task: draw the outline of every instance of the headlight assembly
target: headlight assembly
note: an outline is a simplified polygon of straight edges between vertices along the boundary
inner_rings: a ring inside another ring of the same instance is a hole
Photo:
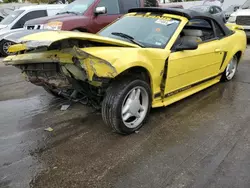
[[[61,30],[63,23],[58,21],[52,21],[54,22],[50,22],[44,25],[43,29],[50,30]]]

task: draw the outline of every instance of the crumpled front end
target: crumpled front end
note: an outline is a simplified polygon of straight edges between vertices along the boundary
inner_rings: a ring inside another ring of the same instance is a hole
[[[39,86],[70,99],[72,98],[85,104],[89,102],[89,101],[96,106],[101,103],[102,99],[111,79],[115,78],[118,74],[116,68],[108,61],[86,52],[85,49],[93,47],[104,47],[102,46],[112,47],[113,44],[109,45],[101,43],[90,41],[74,39],[62,40],[53,43],[45,41],[30,41],[17,44],[10,47],[8,51],[18,53],[17,55],[9,56],[3,60],[6,65],[12,65],[20,69],[26,76],[27,81]]]
[[[61,74],[65,77],[73,78],[79,80],[87,82],[93,85],[99,84],[102,85],[102,79],[105,80],[113,78],[117,75],[117,71],[112,65],[112,64],[105,60],[92,55],[77,47],[72,48],[74,49],[66,49],[59,51],[50,51],[22,54],[10,56],[4,59],[4,63],[7,65],[12,65],[17,67],[27,74],[31,82],[35,84],[32,80],[36,80],[33,78],[37,76],[37,80],[41,80],[46,81],[46,73],[49,73],[51,71],[57,72]],[[64,87],[66,84],[55,84],[56,87]],[[21,50],[24,47],[19,46]],[[19,47],[14,45],[13,48]],[[49,78],[48,81],[52,81]],[[53,78],[56,79],[55,75]]]

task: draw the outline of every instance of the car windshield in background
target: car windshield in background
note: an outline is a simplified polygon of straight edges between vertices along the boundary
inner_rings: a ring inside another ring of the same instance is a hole
[[[12,12],[7,16],[0,22],[1,25],[8,25],[12,23],[16,18],[24,12],[24,10],[16,10]]]
[[[246,1],[242,6],[242,9],[250,9],[250,0]]]
[[[234,9],[237,7],[241,7],[236,5],[232,5],[226,9],[225,12],[234,12]]]
[[[207,6],[193,6],[195,7],[191,7],[190,9],[198,12],[208,12],[209,11],[209,7]]]
[[[76,14],[83,14],[89,7],[94,1],[95,0],[77,0],[73,2],[68,5],[57,14],[67,14],[65,13],[71,14],[69,13]]]
[[[98,33],[100,35],[105,37],[109,37],[137,44],[143,47],[154,48],[164,48],[176,30],[180,22],[180,21],[175,19],[163,17],[162,18],[131,16],[126,16],[106,28]]]

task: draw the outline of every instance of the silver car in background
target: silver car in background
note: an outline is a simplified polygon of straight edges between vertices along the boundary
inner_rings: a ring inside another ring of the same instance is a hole
[[[199,6],[195,6],[188,8],[191,10],[193,10],[199,12],[203,12],[204,14],[204,12],[215,15],[216,16],[221,17],[224,23],[226,23],[225,13],[223,11],[221,7],[214,5],[197,5]]]
[[[67,5],[62,4],[52,5],[45,4],[43,5],[35,5],[22,7],[13,11],[0,22],[0,55],[5,56],[9,55],[8,50],[9,46],[13,43],[11,41],[3,40],[3,36],[5,36],[16,31],[22,30],[26,22],[32,19],[40,18],[41,17],[52,16],[56,14]]]

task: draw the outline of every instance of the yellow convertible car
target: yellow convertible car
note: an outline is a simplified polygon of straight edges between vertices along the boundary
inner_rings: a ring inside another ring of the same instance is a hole
[[[128,14],[119,19],[96,34],[61,31],[42,31],[38,33],[26,35],[9,48],[10,52],[18,54],[7,57],[4,64],[16,66],[25,74],[28,81],[36,85],[41,86],[54,95],[60,95],[74,101],[78,101],[85,104],[90,104],[101,109],[104,122],[117,132],[123,134],[130,134],[141,128],[149,114],[151,108],[166,106],[193,94],[221,81],[229,81],[234,77],[239,63],[246,48],[246,36],[243,30],[237,25],[226,26],[220,19],[209,15],[188,10],[151,8],[130,9]]]

